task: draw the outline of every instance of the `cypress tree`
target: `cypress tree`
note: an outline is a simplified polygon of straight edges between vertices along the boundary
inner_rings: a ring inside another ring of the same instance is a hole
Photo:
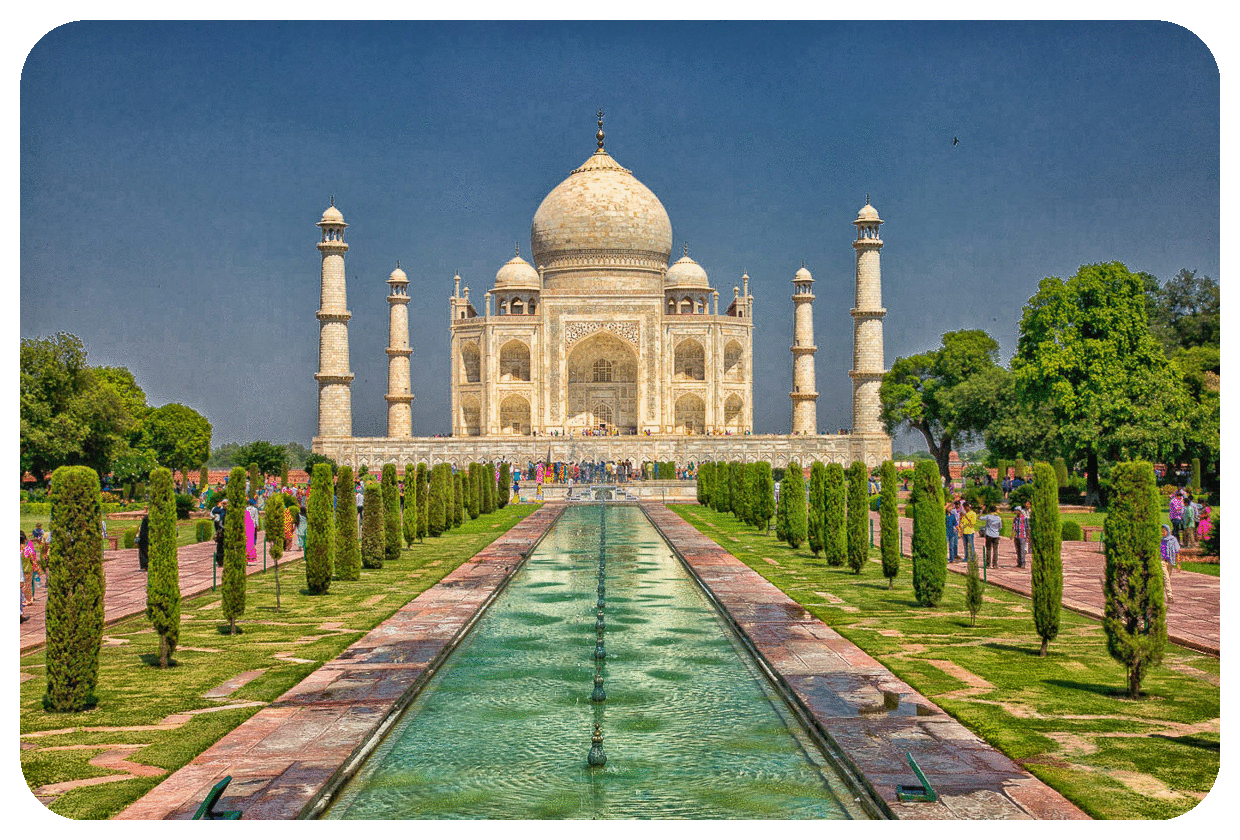
[[[347,465],[342,465],[338,470],[336,478],[336,499],[334,541],[334,568],[337,579],[349,581],[359,580],[361,563],[358,525],[355,500],[355,486],[352,469]]]
[[[1117,464],[1112,468],[1109,507],[1104,524],[1106,565],[1104,628],[1110,655],[1127,668],[1128,697],[1135,699],[1139,696],[1141,683],[1149,668],[1161,663],[1166,641],[1166,618],[1160,544],[1161,499],[1157,496],[1153,467],[1149,462],[1135,461]]]
[[[404,476],[405,488],[405,509],[403,513],[403,529],[406,546],[410,548],[417,537],[418,509],[417,476],[416,467],[412,464],[406,464]]]
[[[510,464],[506,461],[501,463],[497,489],[499,493],[498,500],[498,504],[501,509],[506,507],[509,502],[511,496],[512,474]]]
[[[1031,591],[1035,628],[1041,640],[1040,656],[1046,656],[1048,642],[1056,637],[1059,630],[1063,585],[1061,553],[1061,531],[1058,507],[1058,482],[1053,468],[1045,463],[1037,463],[1034,470],[1034,487],[1029,524],[1031,548]]]
[[[1019,458],[1015,460],[1014,465],[1015,476],[1014,477],[1022,479],[1022,480],[1026,478],[1027,467],[1026,460]]]
[[[104,616],[104,578],[100,532],[101,510],[99,477],[93,469],[81,466],[61,466],[52,474],[50,491],[52,540],[47,564],[46,651],[47,691],[43,699],[44,708],[53,711],[77,711],[95,706],[99,651],[102,640]]]
[[[754,525],[760,530],[765,530],[768,526],[769,522],[775,511],[773,474],[770,463],[765,461],[754,463],[754,479],[753,483],[754,495],[754,502],[751,508],[754,520]]]
[[[170,470],[160,467],[150,474],[151,499],[149,522],[149,554],[146,614],[160,640],[159,667],[166,668],[178,641],[180,620],[180,598],[178,568],[176,510],[173,494],[173,479]]]
[[[942,598],[946,581],[946,535],[943,521],[945,506],[943,501],[941,481],[936,462],[923,459],[916,464],[912,495],[913,519],[912,554],[914,591],[918,602],[924,606],[936,606]]]
[[[288,487],[288,479],[289,467],[287,461],[281,464],[281,473],[280,477],[281,483],[281,487]]]
[[[381,473],[381,489],[384,508],[385,532],[385,561],[394,562],[399,559],[402,533],[399,491],[395,464],[389,463],[383,465]]]
[[[1057,486],[1060,488],[1066,488],[1069,483],[1069,476],[1066,464],[1062,457],[1056,457],[1054,460],[1054,469],[1057,479]]]
[[[363,508],[361,532],[361,559],[363,567],[369,569],[382,569],[386,551],[386,531],[384,517],[382,490],[380,484],[372,480],[365,480],[363,492]]]
[[[1191,462],[1192,470],[1192,487],[1195,491],[1199,491],[1202,486],[1201,469],[1201,459],[1197,457],[1194,457]]]
[[[971,626],[976,626],[976,616],[983,605],[983,583],[979,573],[979,569],[975,553],[968,558],[965,591],[965,605],[970,614]]]
[[[455,475],[451,464],[445,464],[445,494],[444,498],[445,506],[445,532],[456,527],[455,517],[456,503],[456,488]]]
[[[797,549],[807,537],[807,506],[803,471],[798,461],[792,461],[789,465],[781,489],[781,498],[787,495],[787,516],[786,520],[787,542],[791,548]]]
[[[246,585],[245,526],[244,522],[246,499],[245,491],[246,479],[246,470],[238,465],[232,469],[225,489],[228,503],[224,527],[224,558],[221,587],[223,617],[229,622],[230,634],[237,634],[236,619],[245,613]]]
[[[417,524],[417,536],[421,541],[429,534],[429,478],[427,464],[419,463],[416,470],[416,477],[417,489],[416,498],[418,519]]]
[[[696,488],[698,503],[705,506],[712,506],[711,492],[713,481],[713,474],[714,466],[713,462],[703,462],[698,465]]]
[[[826,465],[816,459],[811,466],[808,508],[807,515],[807,534],[809,546],[815,557],[820,555],[824,547],[825,513],[827,489],[826,480]]]
[[[270,552],[273,559],[273,573],[276,596],[276,611],[280,611],[280,589],[278,573],[278,562],[284,553],[285,497],[281,494],[272,494],[268,500],[264,512],[265,517],[264,524],[266,539],[270,546]],[[352,508],[351,504],[347,507]]]
[[[447,528],[445,483],[443,471],[443,464],[437,464],[431,469],[428,496],[428,534],[432,537],[437,537],[443,534]]]
[[[744,465],[736,460],[729,463],[729,493],[732,511],[735,517],[745,522],[748,516],[746,491],[744,479]]]
[[[846,482],[843,466],[837,463],[826,464],[826,491],[823,518],[823,549],[827,565],[835,567],[843,566],[847,561],[846,500]]]
[[[880,551],[882,562],[883,573],[889,582],[889,589],[892,588],[899,571],[902,548],[900,541],[898,520],[897,471],[893,461],[887,460],[881,465],[880,518]]]
[[[488,514],[493,513],[496,509],[496,482],[494,462],[488,462],[483,465],[484,503],[484,511]]]
[[[209,472],[207,467],[205,464],[200,467],[199,475],[198,490],[200,494],[209,488]]]
[[[846,536],[848,565],[855,574],[860,574],[868,557],[868,543],[867,524],[869,519],[868,472],[862,461],[854,461],[848,469],[847,512],[847,525]]]
[[[468,466],[465,477],[465,500],[467,513],[471,520],[476,519],[481,514],[479,496],[479,471],[477,462],[471,462]]]
[[[259,470],[257,463],[251,462],[248,467],[249,489],[247,496],[250,498],[256,498],[263,485],[263,477]]]
[[[788,542],[788,507],[786,491],[787,487],[787,470],[785,469],[784,478],[781,482],[780,494],[776,502],[775,525],[775,534],[778,541]],[[807,537],[808,535],[808,517],[807,519]]]
[[[306,504],[307,526],[304,558],[307,587],[310,595],[325,594],[329,589],[333,568],[334,530],[332,512],[333,487],[331,466],[326,463],[316,463],[313,468],[310,492]]]
[[[716,511],[723,513],[731,512],[731,474],[728,462],[720,461],[715,463],[715,486],[712,496],[716,501]]]
[[[453,474],[454,497],[453,516],[453,527],[460,527],[463,523],[465,518],[464,507],[464,475],[462,471],[458,471]]]

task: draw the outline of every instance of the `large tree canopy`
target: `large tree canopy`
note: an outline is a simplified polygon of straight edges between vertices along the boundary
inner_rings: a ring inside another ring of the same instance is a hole
[[[252,463],[257,465],[260,471],[265,475],[279,475],[282,469],[289,461],[284,447],[271,444],[270,442],[259,440],[238,448],[234,456],[238,465],[247,466]]]
[[[185,471],[197,468],[206,462],[210,452],[211,424],[205,417],[189,407],[174,402],[151,411],[143,424],[142,443],[153,452],[159,463],[172,469]]]
[[[972,440],[987,428],[994,414],[997,398],[1007,386],[1008,373],[997,364],[998,343],[983,330],[962,330],[944,334],[940,348],[896,360],[880,385],[881,415],[889,435],[902,426],[922,433],[943,477],[949,477],[948,462],[952,446]]]
[[[1089,501],[1098,500],[1098,458],[1114,461],[1141,458],[1156,459],[1182,448],[1189,403],[1180,378],[1175,375],[1148,325],[1143,279],[1118,262],[1082,266],[1068,281],[1047,277],[1025,307],[1012,368],[1017,400],[1023,405],[1045,408],[1055,427],[1062,454],[1087,460]]]
[[[1218,347],[1220,343],[1220,284],[1208,276],[1198,277],[1195,270],[1182,269],[1175,276],[1160,286],[1157,280],[1149,275],[1141,274],[1148,299],[1148,315],[1151,330],[1169,355],[1179,348],[1206,346]]]

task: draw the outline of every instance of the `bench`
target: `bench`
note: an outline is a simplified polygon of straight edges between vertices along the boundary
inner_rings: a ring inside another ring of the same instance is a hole
[[[1103,526],[1086,525],[1081,527],[1082,537],[1083,541],[1087,542],[1091,541],[1091,536],[1095,534],[1101,534],[1103,531]]]
[[[192,820],[241,820],[242,811],[215,811],[214,807],[218,802],[224,790],[231,781],[231,775],[224,778],[214,786],[195,814]]]

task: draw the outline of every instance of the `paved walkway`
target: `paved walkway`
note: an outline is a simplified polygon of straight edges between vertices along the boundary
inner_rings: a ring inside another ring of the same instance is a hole
[[[902,819],[1089,819],[1076,806],[974,734],[879,663],[790,599],[787,595],[662,504],[643,503],[653,522],[725,611],[733,625],[791,693],[812,722],[892,816]],[[905,757],[911,752],[940,796],[937,802],[899,802],[896,793],[897,785],[919,785]]]
[[[1170,641],[1201,652],[1220,656],[1220,577],[1182,570],[1172,575],[1173,601],[1168,607],[1168,637]],[[1104,616],[1103,581],[1105,577],[1105,559],[1101,542],[1074,542],[1062,542],[1061,554],[1064,582],[1062,604],[1066,609],[1101,620]],[[1001,536],[998,554],[999,568],[986,570],[988,583],[1025,596],[1032,595],[1028,553],[1025,568],[1017,568],[1015,547],[1012,539]],[[905,557],[911,555],[912,519],[900,518]],[[962,575],[967,574],[967,563],[949,564],[948,569]],[[871,512],[876,544],[878,539],[878,514]],[[981,561],[982,541],[980,537],[976,539],[979,564]]]
[[[105,596],[105,626],[130,616],[144,614],[146,606],[147,574],[138,567],[138,552],[136,548],[104,552]],[[183,599],[209,591],[212,586],[212,568],[216,569],[217,583],[223,570],[213,565],[215,541],[208,541],[178,548],[178,564],[180,591]],[[37,590],[35,604],[26,606],[25,611],[30,618],[21,624],[20,642],[22,654],[40,647],[46,643],[46,589],[42,586]],[[247,574],[263,572],[261,530],[258,539],[259,562],[247,565]],[[303,552],[297,547],[280,558],[282,563],[300,559]],[[267,563],[269,569],[273,562],[269,557]]]

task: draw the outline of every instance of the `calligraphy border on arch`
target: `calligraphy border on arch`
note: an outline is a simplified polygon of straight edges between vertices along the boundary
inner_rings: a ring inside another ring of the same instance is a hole
[[[637,321],[606,322],[600,321],[580,321],[578,322],[566,322],[564,326],[565,348],[570,348],[579,340],[602,330],[606,330],[627,341],[636,348],[639,342],[639,326]]]

